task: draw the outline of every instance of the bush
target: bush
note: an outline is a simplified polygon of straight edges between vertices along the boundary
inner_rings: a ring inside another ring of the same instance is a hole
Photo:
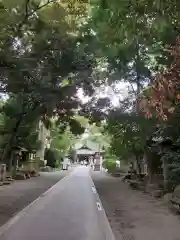
[[[116,162],[113,160],[112,160],[106,159],[108,160],[104,160],[103,164],[102,164],[104,168],[108,170],[109,174],[110,173],[116,170]]]
[[[54,153],[55,159],[56,159],[55,168],[60,168],[63,161],[63,157],[62,153],[61,153],[57,150],[56,149],[52,149]]]
[[[171,151],[172,152],[168,152],[164,157],[165,157],[168,159],[166,160],[168,164],[168,188],[169,190],[173,190],[176,186],[180,184],[180,154],[179,152]]]
[[[44,157],[46,161],[47,159],[47,166],[54,168],[56,167],[56,161],[55,152],[51,149],[46,149],[45,152],[45,157]]]

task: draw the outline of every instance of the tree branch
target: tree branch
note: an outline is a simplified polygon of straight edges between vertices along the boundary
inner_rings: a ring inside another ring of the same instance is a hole
[[[137,94],[137,92],[134,88],[133,84],[129,81],[128,81],[132,89],[133,94],[136,96]]]
[[[18,25],[17,29],[17,33],[18,33],[20,32],[23,25],[26,24],[26,23],[31,16],[32,16],[38,11],[52,3],[54,3],[58,0],[49,0],[45,3],[42,5],[40,5],[35,9],[29,12],[28,11],[28,7],[30,0],[26,0],[26,9],[25,16],[21,23]]]
[[[26,7],[25,5],[26,13],[24,14],[28,15],[28,7],[30,0],[26,0]]]

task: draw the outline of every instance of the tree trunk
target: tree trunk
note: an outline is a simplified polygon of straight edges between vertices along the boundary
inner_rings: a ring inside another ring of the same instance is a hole
[[[9,154],[8,165],[8,172],[9,170],[11,177],[13,174],[13,151],[10,150]]]
[[[141,174],[141,166],[140,159],[137,155],[136,157],[136,161],[138,173]]]
[[[2,161],[4,161],[6,157],[8,152],[10,151],[8,150],[12,148],[12,144],[13,144],[15,139],[20,125],[22,120],[22,114],[16,122],[15,126],[12,131],[12,133],[8,142],[4,150],[2,157]]]
[[[147,163],[147,167],[148,177],[148,183],[151,184],[153,179],[153,175],[152,164],[152,159],[151,152],[147,150],[146,150],[144,154],[145,159]]]
[[[164,190],[167,191],[168,189],[168,165],[166,157],[162,157],[162,165],[163,171],[164,185]]]
[[[2,162],[6,162],[8,154],[10,156],[9,163],[9,167],[11,174],[12,172],[12,167],[13,163],[12,154],[12,149],[14,146],[16,139],[19,128],[25,116],[26,117],[30,112],[30,114],[39,107],[39,102],[34,102],[34,105],[33,105],[31,110],[28,112],[25,111],[28,103],[22,99],[22,105],[21,112],[18,117],[14,127],[12,130],[12,133],[8,142],[5,147],[1,158]]]
[[[12,170],[13,168],[13,174],[12,174],[14,178],[16,176],[18,165],[18,161],[19,157],[16,153],[16,155],[13,154],[13,159],[12,157],[13,161],[13,165]]]
[[[19,127],[22,121],[23,115],[22,113],[17,120],[14,128],[13,129],[12,133],[9,140],[4,149],[2,156],[2,162],[7,162],[7,158],[9,155],[9,159],[8,161],[9,169],[10,173],[12,173],[13,157],[12,150],[14,146],[13,146],[15,142]]]
[[[137,89],[136,94],[137,92],[137,97],[139,96],[141,89],[141,78],[140,65],[139,67],[140,63],[139,48],[139,44],[137,41],[136,49],[137,53],[136,51],[136,56],[135,60],[136,64],[136,81]],[[139,112],[139,103],[138,105],[138,114]]]

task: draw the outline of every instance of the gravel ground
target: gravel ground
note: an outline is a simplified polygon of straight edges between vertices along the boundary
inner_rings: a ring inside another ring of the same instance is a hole
[[[138,191],[130,189],[127,184],[123,183],[119,178],[115,178],[108,176],[104,173],[100,173],[94,172],[92,175],[93,180],[105,210],[111,226],[113,230],[115,236],[117,240],[180,240],[180,217],[172,213],[159,201],[157,201],[150,196],[142,193]]]
[[[41,176],[32,178],[28,180],[22,180],[16,181],[9,185],[0,186],[0,226],[1,226],[7,222],[10,218],[29,204],[37,198],[43,193],[60,180],[67,174],[66,170],[65,172],[59,171],[60,172],[42,173],[41,172]]]

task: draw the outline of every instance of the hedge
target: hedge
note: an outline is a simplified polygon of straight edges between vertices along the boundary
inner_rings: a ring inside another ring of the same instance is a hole
[[[103,167],[109,171],[107,172],[114,172],[112,171],[116,170],[116,161],[112,160],[111,160],[107,159],[109,160],[104,160],[103,163]]]

